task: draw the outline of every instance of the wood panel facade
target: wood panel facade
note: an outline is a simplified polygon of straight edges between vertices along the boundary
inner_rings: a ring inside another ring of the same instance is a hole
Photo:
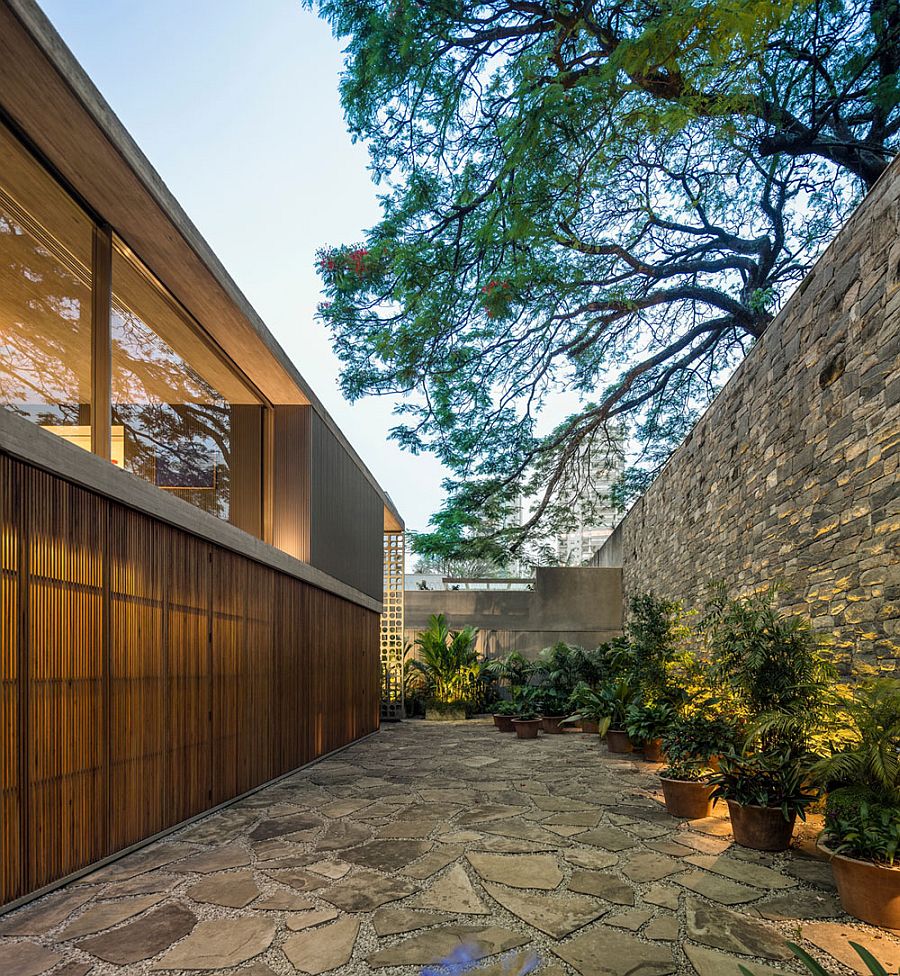
[[[376,730],[379,719],[379,614],[368,609],[6,455],[0,452],[0,905],[10,902]]]

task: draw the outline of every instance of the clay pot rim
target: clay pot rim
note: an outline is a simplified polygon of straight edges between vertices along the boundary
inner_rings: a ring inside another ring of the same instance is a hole
[[[568,717],[567,715],[563,714],[549,714],[541,713],[541,720],[545,719],[556,720],[560,721]]]
[[[664,782],[668,782],[685,784],[689,784],[707,787],[713,785],[709,781],[699,780],[693,780],[679,779],[671,777],[666,777],[659,773],[658,772],[659,779]]]
[[[540,723],[542,720],[542,718],[530,719],[523,719],[514,717],[510,720],[514,723],[530,724],[535,723]]]
[[[855,863],[866,867],[878,869],[889,872],[900,872],[900,863],[896,863],[892,866],[887,864],[868,859],[858,858],[836,852],[829,848],[823,839],[824,834],[820,834],[816,844],[817,848],[827,855],[829,861],[837,859]]]
[[[733,799],[725,798],[727,803],[731,804],[732,803],[741,808],[746,810],[773,811],[777,811],[783,815],[783,812],[780,806],[767,806],[741,803]],[[795,818],[799,815],[796,811],[791,815]]]

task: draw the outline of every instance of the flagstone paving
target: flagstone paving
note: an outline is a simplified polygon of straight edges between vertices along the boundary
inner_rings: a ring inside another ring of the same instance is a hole
[[[377,976],[410,976],[465,945],[481,976],[504,976],[512,962],[538,957],[537,976],[738,976],[741,963],[757,976],[803,973],[786,944],[798,940],[837,976],[861,972],[846,947],[849,937],[871,948],[889,968],[900,965],[900,938],[853,921],[841,913],[827,863],[814,858],[813,827],[801,829],[795,848],[784,854],[763,854],[736,848],[723,815],[689,823],[666,816],[654,767],[636,756],[610,757],[596,736],[573,732],[524,741],[497,732],[485,721],[461,723],[408,722],[392,727],[0,919],[0,976],[106,976],[207,973],[223,976]]]

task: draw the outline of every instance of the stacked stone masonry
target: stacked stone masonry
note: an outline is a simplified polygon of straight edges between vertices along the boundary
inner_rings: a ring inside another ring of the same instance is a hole
[[[700,606],[710,579],[724,580],[732,593],[745,593],[776,579],[784,585],[782,604],[809,614],[816,629],[833,634],[841,664],[858,672],[897,670],[900,656],[900,240],[900,162],[895,162],[873,189],[643,497],[632,507],[612,542],[621,545],[625,597],[650,590]]]

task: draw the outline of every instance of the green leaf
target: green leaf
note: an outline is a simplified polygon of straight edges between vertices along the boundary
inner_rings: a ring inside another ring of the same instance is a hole
[[[788,946],[795,956],[801,960],[813,976],[833,976],[802,948],[794,943],[788,942]]]

